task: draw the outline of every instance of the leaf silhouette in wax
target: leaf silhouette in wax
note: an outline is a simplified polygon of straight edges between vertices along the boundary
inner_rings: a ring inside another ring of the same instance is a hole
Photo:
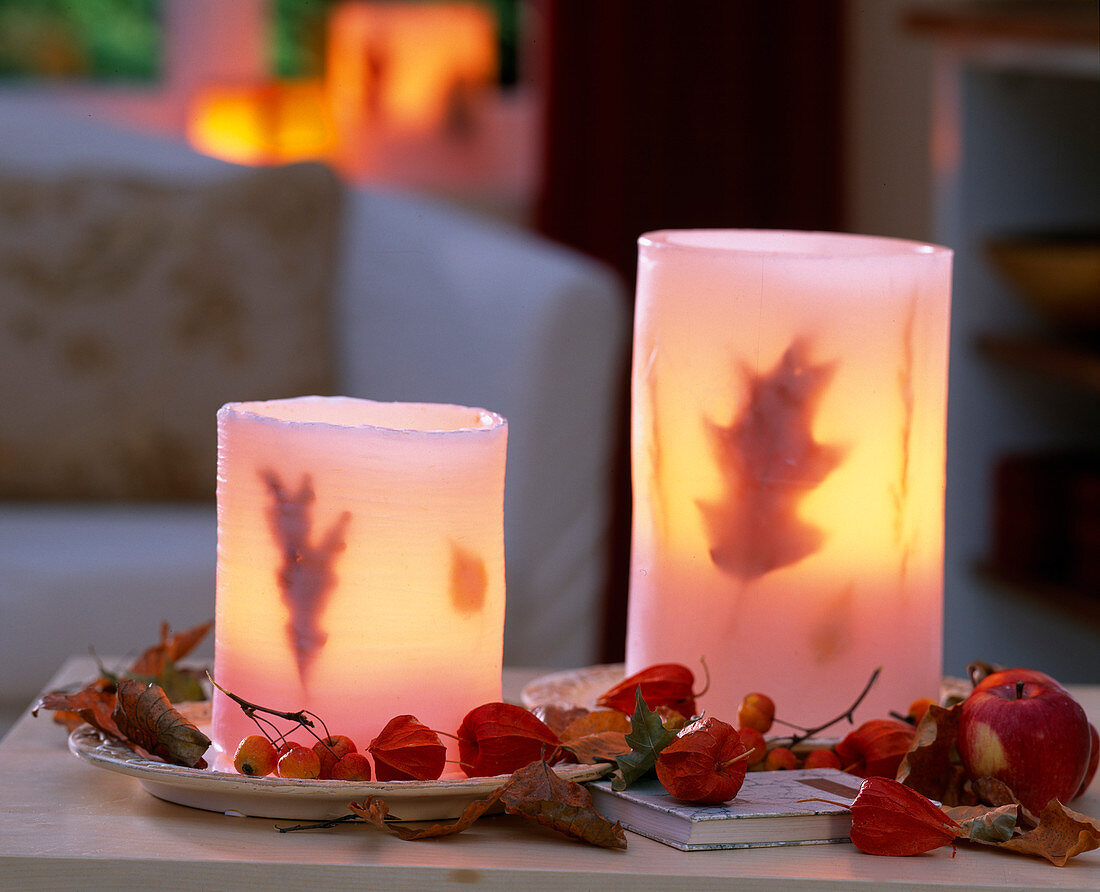
[[[316,545],[311,542],[312,530],[311,506],[315,498],[310,475],[303,475],[296,494],[289,492],[275,472],[266,469],[261,476],[272,498],[268,511],[269,525],[283,559],[277,575],[283,602],[288,610],[287,635],[295,656],[300,679],[304,684],[310,666],[327,641],[327,634],[321,626],[320,619],[337,578],[334,569],[335,557],[346,548],[344,537],[351,515],[345,511],[336,520]]]
[[[452,542],[451,547],[450,592],[452,606],[460,615],[468,616],[478,612],[483,607],[488,586],[488,576],[484,562],[480,556],[467,550]]]
[[[812,428],[817,406],[834,373],[834,364],[812,364],[806,339],[797,339],[789,346],[774,369],[762,374],[744,369],[748,395],[745,406],[727,427],[706,420],[714,456],[724,482],[720,499],[699,502],[709,540],[711,559],[721,570],[743,581],[752,581],[772,571],[796,563],[821,548],[824,532],[798,517],[799,503],[823,481],[842,461],[844,449],[815,441]]]

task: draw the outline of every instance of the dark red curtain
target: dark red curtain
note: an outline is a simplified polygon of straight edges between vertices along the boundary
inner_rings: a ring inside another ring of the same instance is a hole
[[[612,264],[632,282],[638,234],[651,229],[702,227],[842,229],[841,126],[842,0],[544,0],[544,80],[546,91],[543,174],[536,216],[540,231]]]
[[[544,25],[540,75],[545,91],[543,170],[535,220],[540,232],[613,265],[632,289],[636,263],[636,239],[644,231],[663,228],[744,228],[843,229],[841,133],[842,0],[537,0]],[[611,485],[619,509],[605,605],[602,658],[609,661],[622,659],[625,631],[629,529],[628,389],[624,369],[619,468]]]

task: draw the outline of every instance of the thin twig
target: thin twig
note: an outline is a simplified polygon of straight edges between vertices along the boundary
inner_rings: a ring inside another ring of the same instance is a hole
[[[874,671],[861,693],[846,711],[835,718],[817,727],[805,730],[803,734],[791,736],[788,746],[792,747],[817,735],[822,731],[843,720],[847,719],[850,724],[854,724],[854,712],[865,698],[882,671],[882,667],[878,667]]]
[[[305,729],[317,740],[322,742],[330,737],[324,722],[315,714],[304,709],[292,712],[276,710],[253,703],[223,688],[216,681],[208,671],[206,675],[213,686],[240,706],[245,715],[256,723],[257,727],[274,743],[275,739],[285,740],[289,732],[284,733],[270,720],[256,714],[261,713],[296,723]],[[324,739],[315,732],[311,716],[320,723],[326,734]],[[265,723],[277,732],[274,740],[261,722]]]
[[[358,815],[348,814],[340,817],[328,820],[296,825],[285,827],[275,825],[275,829],[281,833],[285,833],[297,831],[323,829],[327,829],[341,824],[348,823],[362,822],[362,820]]]

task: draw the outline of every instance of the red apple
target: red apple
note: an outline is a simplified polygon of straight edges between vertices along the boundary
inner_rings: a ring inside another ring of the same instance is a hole
[[[990,775],[1006,783],[1025,807],[1038,814],[1053,797],[1067,804],[1076,794],[1086,773],[1091,751],[1090,726],[1082,707],[1060,685],[1021,679],[1012,682],[976,688],[962,704],[957,745],[964,767],[972,779]]]
[[[1095,726],[1090,723],[1091,751],[1089,761],[1084,778],[1075,796],[1079,796],[1085,793],[1091,783],[1100,763],[1100,734]]]

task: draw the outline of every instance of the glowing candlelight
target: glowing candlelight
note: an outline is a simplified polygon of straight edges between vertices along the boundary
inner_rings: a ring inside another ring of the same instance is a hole
[[[470,708],[500,698],[504,607],[503,496],[507,424],[500,416],[483,410],[447,405],[384,403],[337,397],[226,404],[218,414],[218,562],[214,676],[221,686],[246,699],[279,710],[307,709],[323,717],[331,733],[349,735],[363,749],[392,717],[410,712],[430,727],[453,733]],[[215,766],[225,770],[238,741],[256,728],[238,707],[220,694],[214,700],[212,737],[219,753]],[[294,738],[312,744],[301,731]]]
[[[943,515],[947,346],[951,251],[899,240],[815,233],[731,231],[664,231],[641,237],[632,391],[633,532],[626,671],[670,660],[696,667],[705,657],[713,681],[705,703],[709,714],[735,721],[740,698],[754,689],[773,696],[779,716],[807,725],[826,720],[846,708],[878,665],[884,670],[859,714],[880,716],[938,692],[941,678]]]

